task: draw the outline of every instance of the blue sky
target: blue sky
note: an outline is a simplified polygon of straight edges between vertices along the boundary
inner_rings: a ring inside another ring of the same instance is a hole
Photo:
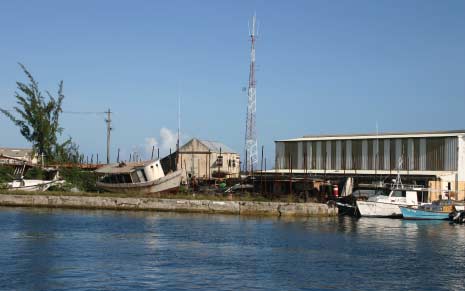
[[[104,111],[109,107],[115,112],[112,139],[113,158],[118,147],[125,156],[135,150],[144,154],[146,145],[156,141],[165,153],[172,140],[170,133],[177,130],[177,96],[182,98],[182,130],[185,140],[194,137],[220,141],[242,153],[244,145],[245,116],[247,95],[240,89],[247,85],[249,61],[248,21],[255,11],[261,26],[257,43],[257,130],[260,145],[264,144],[269,162],[274,158],[274,140],[301,136],[306,134],[374,132],[378,122],[380,131],[436,130],[465,128],[465,1],[73,1],[0,1],[0,107],[13,108],[17,80],[26,81],[17,63],[24,63],[40,83],[41,88],[55,92],[59,79],[64,81],[65,94],[64,111]],[[85,154],[105,154],[105,130],[104,115],[62,114],[64,137],[72,136]],[[29,146],[16,129],[4,116],[0,116],[0,146]]]

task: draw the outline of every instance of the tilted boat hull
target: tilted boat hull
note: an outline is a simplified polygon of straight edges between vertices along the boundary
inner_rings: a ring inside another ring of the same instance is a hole
[[[171,173],[161,178],[154,181],[145,182],[137,183],[123,183],[113,184],[109,183],[97,182],[97,187],[110,192],[127,193],[138,193],[147,194],[151,193],[172,192],[178,191],[182,180],[184,171],[180,170]]]
[[[394,204],[378,202],[362,201],[357,201],[357,207],[359,212],[362,217],[382,217],[401,218],[402,214],[399,208],[399,204]]]
[[[404,219],[421,220],[444,220],[449,219],[449,213],[447,212],[441,212],[429,211],[420,209],[416,209],[405,207],[399,207],[403,216]]]

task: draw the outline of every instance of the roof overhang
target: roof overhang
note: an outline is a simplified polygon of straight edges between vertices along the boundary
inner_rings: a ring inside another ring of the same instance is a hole
[[[341,140],[366,139],[372,139],[405,138],[445,137],[456,137],[465,135],[465,130],[454,130],[452,131],[441,131],[419,132],[408,132],[386,133],[380,133],[356,134],[352,134],[318,135],[309,135],[299,138],[278,140],[274,142],[287,142],[300,141]]]

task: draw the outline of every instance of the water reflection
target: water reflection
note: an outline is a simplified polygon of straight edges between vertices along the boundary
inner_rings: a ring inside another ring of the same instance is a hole
[[[465,267],[464,252],[465,227],[444,222],[418,221],[407,221],[392,219],[353,219],[349,217],[321,218],[279,218],[167,213],[0,208],[0,260],[3,264],[0,282],[1,289],[32,290],[68,289],[159,290],[323,290],[462,290],[464,285],[462,271]]]

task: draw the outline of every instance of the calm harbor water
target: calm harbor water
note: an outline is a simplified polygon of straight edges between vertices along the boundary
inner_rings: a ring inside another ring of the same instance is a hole
[[[465,290],[465,226],[450,225],[446,222],[423,222],[383,219],[324,218],[288,219],[209,215],[141,212],[93,211],[21,208],[0,208],[0,290],[297,290]]]

